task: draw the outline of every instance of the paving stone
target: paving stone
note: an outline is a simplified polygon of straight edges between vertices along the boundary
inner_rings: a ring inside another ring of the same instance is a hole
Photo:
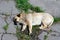
[[[48,34],[45,32],[43,32],[38,36],[40,40],[44,40],[44,35]]]
[[[0,34],[0,40],[1,40],[1,35],[3,34]]]
[[[55,24],[51,26],[52,31],[53,30],[57,30],[56,31],[60,32],[60,23],[55,23]]]
[[[11,22],[7,31],[9,33],[16,33],[16,26],[12,23]]]
[[[0,16],[0,33],[5,32],[3,28],[5,26],[3,25],[7,25],[6,24],[2,18]]]
[[[56,33],[53,33],[49,35],[47,40],[60,40],[60,34]]]
[[[12,12],[14,14],[19,13],[16,7],[15,6],[15,2],[10,0],[8,2],[6,1],[1,1],[0,6],[0,12],[4,13],[8,13],[8,14]]]
[[[17,37],[13,35],[9,34],[5,34],[3,37],[3,40],[17,40]]]

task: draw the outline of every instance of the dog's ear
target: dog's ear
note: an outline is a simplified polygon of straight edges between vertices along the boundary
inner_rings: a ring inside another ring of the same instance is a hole
[[[16,16],[20,17],[22,15],[19,14]]]

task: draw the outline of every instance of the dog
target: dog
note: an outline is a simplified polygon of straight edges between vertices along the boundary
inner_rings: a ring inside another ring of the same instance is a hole
[[[19,24],[23,25],[22,31],[24,31],[26,28],[28,24],[29,30],[29,34],[33,33],[32,32],[32,26],[35,25],[42,25],[38,28],[41,29],[42,29],[42,30],[49,27],[53,24],[54,20],[53,16],[48,13],[27,13],[29,14],[23,13],[19,13],[21,14],[17,14],[14,18],[13,16],[13,21],[16,26],[18,22]]]

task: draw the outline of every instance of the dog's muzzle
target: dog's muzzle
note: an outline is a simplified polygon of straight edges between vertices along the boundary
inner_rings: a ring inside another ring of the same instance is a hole
[[[18,21],[17,23],[16,19],[13,20],[14,25],[17,25]]]

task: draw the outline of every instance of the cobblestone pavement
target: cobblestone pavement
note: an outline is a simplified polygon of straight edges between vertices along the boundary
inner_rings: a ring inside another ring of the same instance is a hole
[[[12,13],[13,14],[19,13],[19,11],[15,8],[15,4],[14,1],[10,0],[8,2],[7,1],[5,1],[4,0],[2,1],[2,0],[0,0],[0,40],[17,40],[17,37],[15,35],[12,34],[9,34],[9,33],[16,33],[15,25],[13,25],[13,22],[11,20],[13,16],[12,14],[11,17],[9,15],[7,19],[7,22],[10,23],[8,26],[9,26],[9,28],[8,27],[7,34],[2,35],[3,33],[5,33],[5,30],[3,29],[4,25],[6,25],[6,23],[4,19],[6,17],[5,15],[2,15],[2,12],[3,14],[7,13],[7,14],[11,14]],[[52,15],[56,17],[60,17],[60,0],[30,0],[31,4],[35,5],[36,6],[42,7],[45,10],[45,12],[48,12],[51,13]],[[60,34],[59,33],[60,33],[59,29],[60,30],[60,23],[53,24],[51,28],[52,30],[55,30],[56,32],[53,32],[51,34],[49,34],[48,40],[60,40]],[[39,35],[39,39],[43,40],[44,36],[46,34],[46,32],[44,32],[43,33]],[[54,35],[56,35],[54,36]],[[11,22],[11,23],[10,23]],[[3,37],[2,37],[3,36]],[[1,39],[2,38],[2,39]]]

